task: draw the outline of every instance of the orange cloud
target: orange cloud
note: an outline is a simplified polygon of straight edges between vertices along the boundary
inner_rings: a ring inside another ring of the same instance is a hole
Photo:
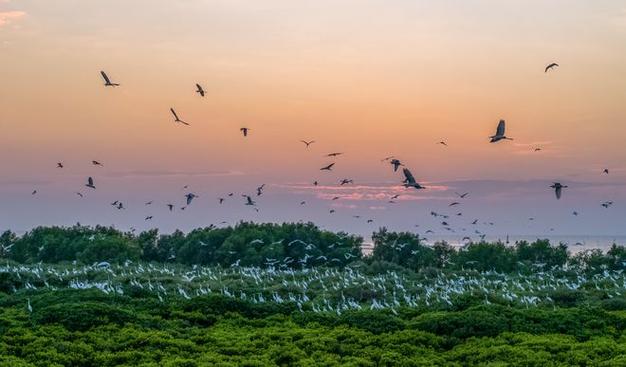
[[[305,193],[308,191],[313,191],[318,199],[325,200],[373,201],[383,201],[390,200],[393,196],[395,201],[407,201],[437,199],[448,199],[431,195],[425,196],[425,192],[418,192],[399,185],[361,185],[339,186],[328,186],[298,185],[274,185],[292,190],[297,193]],[[427,185],[428,190],[441,192],[448,190],[448,187],[440,185]]]
[[[10,23],[13,21],[18,19],[26,15],[26,13],[22,11],[3,11],[5,12],[0,11],[0,27],[1,27]]]

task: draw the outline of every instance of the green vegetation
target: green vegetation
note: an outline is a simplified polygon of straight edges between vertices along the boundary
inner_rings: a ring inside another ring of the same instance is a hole
[[[564,245],[552,246],[546,241],[506,246],[502,244],[472,243],[458,250],[442,242],[431,247],[420,243],[418,235],[381,230],[374,234],[375,251],[366,257],[360,253],[361,237],[323,231],[310,224],[259,225],[243,223],[233,228],[203,228],[184,234],[159,235],[155,230],[134,235],[103,227],[38,228],[20,237],[6,231],[0,238],[0,342],[0,366],[397,366],[603,366],[626,365],[626,276],[623,272],[626,250],[616,245],[607,252],[587,251],[572,256]]]
[[[352,263],[363,262],[369,265],[379,265],[380,270],[386,270],[395,265],[415,271],[432,268],[442,270],[456,271],[469,269],[513,273],[568,266],[575,266],[586,271],[620,270],[626,268],[626,247],[614,245],[607,253],[596,250],[583,251],[575,255],[570,254],[565,244],[551,245],[548,240],[538,240],[532,243],[521,241],[510,247],[501,243],[471,242],[461,248],[452,247],[444,242],[429,246],[423,243],[418,234],[406,232],[391,232],[383,228],[373,234],[374,250],[371,256],[363,256],[361,249],[364,240],[358,236],[321,230],[311,223],[258,224],[243,222],[234,227],[217,228],[213,226],[194,230],[186,234],[180,231],[169,234],[159,234],[156,229],[139,233],[123,232],[110,227],[89,227],[77,225],[73,227],[38,227],[19,237],[7,230],[0,237],[0,257],[23,263],[53,263],[77,261],[84,264],[103,261],[118,263],[136,261],[229,267],[233,265],[300,269],[304,267],[344,267]]]

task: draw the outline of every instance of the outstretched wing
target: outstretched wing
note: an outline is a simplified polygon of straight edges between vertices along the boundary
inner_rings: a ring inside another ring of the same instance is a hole
[[[505,120],[500,120],[497,128],[496,135],[499,136],[504,136],[505,132]]]
[[[197,92],[202,96],[204,96],[205,92],[202,87],[198,84],[196,83],[197,88]]]
[[[103,71],[100,72],[106,84],[112,84],[109,78],[105,72]]]
[[[178,122],[179,119],[178,117],[177,114],[173,108],[170,108],[170,110],[173,115]]]
[[[414,176],[412,174],[409,169],[405,168],[403,169],[403,173],[405,177],[405,181],[410,184],[412,184],[416,183]]]

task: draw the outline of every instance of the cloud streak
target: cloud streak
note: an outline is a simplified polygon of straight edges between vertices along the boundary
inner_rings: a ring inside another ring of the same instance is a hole
[[[0,27],[4,26],[21,18],[25,16],[26,14],[25,12],[21,11],[0,11]]]
[[[361,185],[339,186],[324,186],[320,185],[316,186],[307,184],[288,184],[286,185],[273,185],[279,187],[284,188],[295,193],[306,194],[313,192],[318,199],[325,200],[370,201],[386,201],[397,195],[399,195],[392,200],[397,201],[437,200],[446,199],[450,197],[437,196],[432,193],[444,192],[449,189],[445,186],[433,184],[427,185],[427,189],[419,192],[400,185]]]

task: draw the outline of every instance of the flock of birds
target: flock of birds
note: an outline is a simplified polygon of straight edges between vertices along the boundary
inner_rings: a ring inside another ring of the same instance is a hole
[[[427,188],[418,181],[410,169],[398,158],[394,156],[389,156],[380,161],[390,163],[394,173],[400,170],[403,178],[400,185],[408,189],[422,190]],[[493,135],[489,137],[489,143],[497,143],[513,139],[506,135],[506,120],[500,120]],[[265,187],[265,183],[256,188],[256,195],[242,194],[244,205],[251,207],[258,212],[259,208],[255,199],[263,194]],[[436,212],[430,212],[435,217],[443,219],[441,223],[444,230],[451,232],[456,232],[448,220],[450,215],[441,214]],[[569,186],[555,181],[550,187],[554,192],[556,199],[561,199],[563,192]],[[189,122],[185,121],[172,106],[170,110],[174,123],[186,126],[192,126]],[[199,196],[192,192],[187,192],[184,196],[184,204],[177,208],[184,210]],[[120,83],[114,82],[104,70],[100,72],[105,87],[120,87]],[[96,190],[96,179],[91,176],[86,178],[85,187],[91,190]],[[330,162],[319,169],[323,172],[333,171],[337,162]],[[206,91],[200,84],[195,83],[196,93],[201,97],[205,97]],[[232,192],[217,198],[219,204],[223,204],[229,197],[236,196]],[[111,205],[120,210],[127,208],[120,200],[114,200]],[[245,139],[249,136],[251,129],[245,126],[240,128],[240,132]],[[344,178],[339,181],[339,186],[355,184],[352,179]],[[335,158],[342,156],[345,152],[333,152],[325,155],[326,158]],[[547,73],[560,66],[556,63],[551,63],[543,70]],[[400,194],[389,195],[388,203],[393,204],[399,198]],[[299,140],[308,149],[316,140],[303,140]],[[178,207],[173,203],[165,203],[168,211],[173,211]],[[613,204],[612,200],[601,203],[603,208],[608,208]],[[474,233],[484,239],[486,233],[474,229]],[[143,220],[149,221],[154,218],[154,214],[147,214]],[[102,163],[94,159],[91,165],[103,167]],[[455,201],[449,204],[450,208],[460,205],[461,201]],[[465,199],[470,193],[457,194],[459,199]],[[65,167],[63,162],[57,162],[57,168],[61,169]],[[81,198],[85,197],[84,193],[80,191],[74,193]],[[447,148],[448,144],[444,140],[437,143]],[[152,200],[145,202],[145,206],[150,206],[155,202]],[[340,200],[342,196],[334,196],[331,201]],[[476,219],[469,224],[476,225],[480,222]],[[493,225],[493,222],[483,221],[482,224]],[[609,174],[609,169],[605,168],[602,174]],[[373,223],[374,219],[368,218],[366,223]],[[427,229],[425,233],[434,233],[433,229]],[[471,240],[470,236],[465,236],[463,241]],[[331,208],[328,213],[333,214],[336,210]],[[318,186],[319,182],[315,180],[312,185]],[[541,147],[535,147],[534,151],[540,151]],[[305,205],[307,201],[300,201],[300,205]],[[36,195],[38,190],[33,190],[31,194]],[[353,218],[361,218],[361,215],[354,215]],[[462,212],[458,212],[455,216],[461,216]],[[578,212],[574,210],[573,215],[577,216]],[[190,188],[186,185],[182,189]],[[228,224],[224,220],[221,224]],[[466,227],[461,229],[466,232]]]
[[[373,310],[386,309],[394,313],[401,307],[447,309],[466,302],[468,295],[483,300],[484,304],[501,303],[525,307],[544,306],[557,306],[550,294],[560,290],[588,290],[601,291],[609,298],[622,296],[626,290],[626,274],[622,271],[601,271],[591,276],[571,266],[547,268],[544,264],[530,264],[534,271],[528,275],[470,271],[451,274],[441,273],[435,277],[421,278],[393,271],[372,275],[360,272],[358,268],[347,267],[343,269],[311,267],[298,270],[274,267],[265,268],[232,266],[226,269],[197,266],[189,267],[166,264],[136,264],[129,261],[119,266],[103,262],[87,266],[69,265],[0,265],[0,273],[13,274],[12,279],[19,279],[13,286],[13,292],[23,291],[30,295],[40,291],[54,291],[62,289],[97,290],[109,296],[129,294],[133,290],[141,290],[162,302],[177,298],[189,299],[214,294],[255,303],[294,303],[300,311],[335,313],[339,315],[348,310],[369,309]],[[29,313],[34,311],[29,297],[26,306]],[[577,270],[576,276],[563,276],[572,270]]]

